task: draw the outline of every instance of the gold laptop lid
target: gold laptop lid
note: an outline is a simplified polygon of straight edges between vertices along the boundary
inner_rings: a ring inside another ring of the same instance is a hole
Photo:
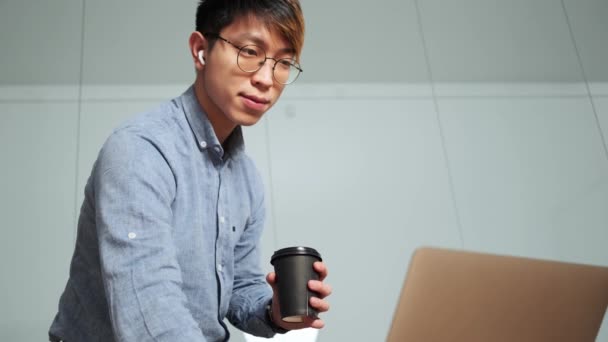
[[[608,268],[570,263],[433,248],[421,248],[414,253],[387,340],[389,342],[430,342],[434,341],[467,342],[540,342],[544,341],[557,342],[590,342],[595,340],[608,304]]]

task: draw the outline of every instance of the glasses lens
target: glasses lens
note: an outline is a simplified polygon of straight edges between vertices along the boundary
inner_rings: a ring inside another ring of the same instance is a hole
[[[237,63],[240,69],[246,72],[256,72],[263,66],[266,60],[266,55],[264,50],[260,47],[256,45],[246,45],[240,49],[237,58]],[[273,75],[276,81],[283,84],[289,84],[294,82],[298,77],[301,71],[298,64],[292,59],[280,59],[274,64]]]
[[[237,59],[237,64],[243,71],[248,72],[254,72],[260,69],[264,62],[266,58],[264,50],[260,47],[255,45],[246,45],[240,49]]]
[[[300,73],[300,69],[293,60],[289,59],[281,59],[276,62],[273,73],[275,79],[280,83],[285,84],[289,84],[294,82],[298,77]]]

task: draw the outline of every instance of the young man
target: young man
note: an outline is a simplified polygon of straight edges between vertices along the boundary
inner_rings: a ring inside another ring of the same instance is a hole
[[[297,0],[202,0],[197,8],[197,32],[192,33],[189,44],[196,71],[196,83],[181,96],[124,124],[112,133],[101,150],[86,187],[78,227],[78,234],[68,282],[59,304],[59,311],[50,329],[50,341],[168,341],[172,342],[225,341],[230,337],[223,321],[225,317],[238,328],[254,335],[269,337],[277,332],[308,327],[322,328],[324,324],[320,319],[311,319],[301,323],[285,323],[279,318],[274,272],[264,277],[259,266],[259,241],[264,223],[263,184],[251,160],[245,155],[241,127],[255,124],[278,99],[286,85],[294,80],[301,70],[298,63],[302,46],[304,27],[300,5]],[[309,288],[319,294],[309,304],[321,313],[330,308],[324,298],[331,293],[330,286],[322,282],[328,271],[322,262],[313,265],[322,280],[309,282]]]

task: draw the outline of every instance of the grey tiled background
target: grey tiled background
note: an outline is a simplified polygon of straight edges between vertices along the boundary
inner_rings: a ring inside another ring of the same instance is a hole
[[[303,0],[307,29],[303,63],[304,73],[259,124],[245,130],[247,147],[264,176],[269,207],[267,227],[263,240],[265,268],[274,249],[296,244],[318,247],[331,269],[332,311],[325,316],[327,327],[319,333],[318,341],[382,341],[386,336],[411,253],[417,246],[432,245],[604,265],[608,265],[608,155],[605,139],[608,133],[608,2],[604,0],[499,0],[415,1]],[[67,275],[83,188],[98,150],[110,130],[124,119],[181,93],[193,80],[194,72],[186,47],[193,26],[196,1],[169,2],[156,0],[104,1],[67,0],[39,1],[0,0],[0,218],[0,264],[3,276],[0,285],[0,338],[15,341],[43,341]],[[608,341],[606,322],[597,341]],[[235,332],[233,341],[245,340]]]

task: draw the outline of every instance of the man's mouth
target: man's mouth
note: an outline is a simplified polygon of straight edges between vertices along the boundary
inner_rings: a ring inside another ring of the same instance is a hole
[[[245,107],[255,112],[262,113],[268,109],[270,104],[270,100],[266,98],[245,94],[240,94],[241,98],[243,99],[243,103]]]
[[[265,98],[259,97],[253,95],[241,94],[242,97],[256,103],[263,104],[267,104],[271,101]]]

